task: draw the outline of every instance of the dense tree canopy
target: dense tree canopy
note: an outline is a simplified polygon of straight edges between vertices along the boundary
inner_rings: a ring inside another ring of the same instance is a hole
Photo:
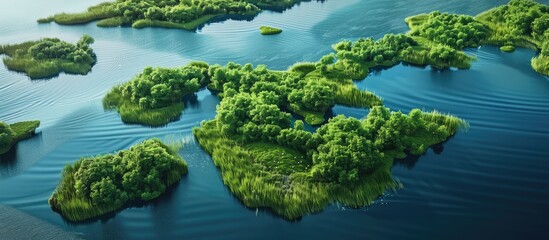
[[[147,201],[155,198],[164,193],[167,187],[179,181],[181,175],[187,173],[186,163],[174,151],[157,139],[149,139],[126,150],[122,150],[114,154],[109,154],[95,157],[83,158],[71,166],[66,167],[60,184],[49,200],[50,205],[71,220],[76,221],[94,217],[119,208],[130,201]]]
[[[94,43],[94,39],[88,35],[84,35],[77,43],[76,45],[65,42],[60,40],[56,38],[46,38],[40,41],[28,48],[28,52],[33,58],[37,60],[58,59],[65,60],[77,63],[84,63],[91,64],[95,63],[96,59],[96,55],[91,48],[90,45]],[[18,54],[27,54],[25,53],[16,51],[16,58]]]
[[[489,35],[488,27],[477,21],[472,16],[444,13],[436,11],[425,16],[421,25],[412,31],[412,35],[417,35],[428,39],[432,41],[446,45],[456,49],[462,49],[466,47],[474,47],[479,46],[482,41]]]
[[[176,69],[158,68],[146,67],[143,72],[121,87],[123,97],[145,109],[151,109],[165,107],[175,103],[181,102],[184,96],[194,93],[200,88],[201,84],[205,84],[208,80],[205,74],[208,69],[208,65],[194,64],[190,64],[184,67]]]

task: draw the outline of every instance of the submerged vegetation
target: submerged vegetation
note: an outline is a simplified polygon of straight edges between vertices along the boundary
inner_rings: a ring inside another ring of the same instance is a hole
[[[268,26],[261,26],[260,29],[260,33],[263,35],[274,35],[282,33],[282,29],[272,27]]]
[[[96,56],[90,46],[95,40],[91,36],[85,35],[75,44],[67,43],[56,38],[47,38],[37,41],[31,41],[13,45],[6,45],[0,46],[0,54],[5,54],[10,57],[3,58],[3,62],[9,70],[26,73],[31,79],[38,79],[54,77],[63,72],[70,74],[80,74],[84,75],[91,71],[92,67],[96,61]]]
[[[102,3],[96,6],[89,7],[86,12],[70,14],[62,13],[38,20],[39,23],[43,23],[54,22],[65,25],[83,24],[94,21],[101,20],[96,24],[101,27],[131,26],[135,28],[152,27],[175,28],[189,30],[193,30],[206,23],[213,20],[218,19],[234,18],[238,19],[245,18],[252,18],[264,9],[277,10],[283,10],[305,0],[194,0],[145,0],[141,1],[127,0],[117,0],[113,2]]]
[[[9,151],[16,143],[20,141],[28,138],[35,134],[35,130],[40,125],[40,121],[27,121],[23,122],[20,122],[12,124],[7,124],[3,122],[0,122],[0,155],[5,153]]]
[[[71,165],[67,165],[63,171],[62,178],[57,188],[48,201],[51,207],[70,221],[81,221],[103,215],[107,213],[119,210],[133,203],[149,201],[158,197],[165,192],[167,188],[179,181],[182,175],[187,173],[187,163],[177,154],[177,149],[173,149],[157,139],[150,139],[131,147],[129,150],[123,150],[116,153],[93,157],[83,158]]]

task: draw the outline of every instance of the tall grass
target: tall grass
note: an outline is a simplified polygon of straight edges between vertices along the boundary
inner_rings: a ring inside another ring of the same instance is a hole
[[[438,125],[444,125],[449,131],[450,132],[454,133],[461,129],[465,131],[469,129],[469,124],[464,120],[452,115],[448,114],[441,113],[435,110],[431,112],[422,112],[422,117],[426,122],[430,123],[434,123]]]
[[[392,160],[387,158],[382,168],[360,179],[364,179],[358,184],[353,186],[345,186],[333,183],[322,183],[313,181],[306,168],[301,171],[293,171],[288,175],[281,174],[274,171],[269,171],[269,167],[262,164],[263,159],[254,158],[254,153],[259,147],[263,151],[278,151],[278,147],[269,150],[269,145],[256,146],[251,149],[243,147],[228,137],[222,135],[217,126],[215,121],[202,122],[201,127],[192,130],[203,149],[211,155],[216,166],[220,169],[223,181],[233,194],[246,206],[252,208],[269,208],[275,213],[291,220],[299,218],[307,214],[321,211],[328,204],[338,202],[351,207],[360,207],[368,205],[387,190],[399,186],[392,179],[390,171]]]
[[[290,67],[289,67],[288,71],[290,72],[294,72],[299,73],[303,75],[305,75],[315,70],[316,70],[316,63],[312,62],[300,62],[296,63]]]
[[[359,90],[355,85],[339,85],[335,93],[335,99],[337,104],[340,104],[353,107],[363,107],[370,108],[374,106],[379,106],[383,105],[381,98],[371,92],[363,90]]]
[[[106,2],[100,4],[96,6],[89,7],[87,11],[82,13],[62,13],[51,16],[46,18],[36,20],[40,23],[47,23],[53,21],[59,24],[64,25],[72,25],[83,24],[98,20],[110,18],[118,16],[120,13],[112,7],[115,3]]]

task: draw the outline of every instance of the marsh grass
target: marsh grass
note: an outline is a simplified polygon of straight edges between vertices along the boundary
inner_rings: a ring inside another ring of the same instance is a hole
[[[316,63],[312,62],[298,62],[288,68],[288,71],[291,72],[299,73],[304,76],[311,72],[316,70]]]
[[[363,90],[359,90],[354,84],[350,85],[338,85],[335,96],[336,103],[347,106],[356,107],[366,108],[370,108],[374,106],[379,106],[383,105],[381,98],[371,92]]]
[[[350,207],[362,207],[370,204],[387,190],[397,188],[398,184],[392,179],[390,171],[392,160],[387,158],[382,167],[369,175],[364,177],[362,181],[355,185],[350,186],[331,183],[320,183],[312,180],[307,168],[288,167],[287,161],[281,161],[279,166],[288,176],[275,171],[268,171],[278,163],[269,163],[269,167],[265,167],[263,161],[268,159],[256,159],[253,153],[257,151],[268,152],[268,156],[272,156],[277,153],[284,152],[290,156],[290,160],[297,156],[278,146],[269,144],[258,144],[244,147],[227,137],[220,134],[221,132],[217,127],[215,121],[202,122],[201,127],[192,130],[203,149],[211,155],[216,166],[220,169],[223,182],[238,199],[249,208],[268,208],[277,214],[291,220],[300,218],[304,215],[321,211],[328,204],[337,202]],[[305,171],[295,171],[300,169]]]
[[[113,8],[114,3],[105,2],[100,4],[96,6],[89,7],[87,11],[82,13],[62,13],[36,20],[40,23],[44,23],[55,22],[62,25],[74,25],[83,24],[98,20],[116,17],[119,13]]]
[[[289,148],[270,143],[252,143],[244,145],[244,149],[248,150],[255,161],[264,166],[266,171],[272,172],[284,175],[289,175],[296,172],[304,172],[308,170],[312,164],[304,155],[297,151]]]

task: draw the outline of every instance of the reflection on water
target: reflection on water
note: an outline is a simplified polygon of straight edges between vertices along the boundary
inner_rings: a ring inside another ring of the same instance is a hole
[[[283,13],[264,12],[252,21],[229,21],[208,25],[196,33],[162,29],[98,28],[93,23],[81,26],[37,25],[35,19],[59,12],[76,12],[103,0],[10,1],[0,0],[0,43],[5,44],[46,37],[57,37],[74,43],[82,34],[89,34],[97,40],[93,46],[98,56],[98,63],[87,76],[64,75],[45,81],[34,81],[0,67],[0,120],[10,122],[38,119],[42,121],[38,136],[20,143],[0,162],[0,201],[67,230],[92,239],[111,238],[147,239],[180,238],[250,239],[265,238],[343,238],[404,239],[523,238],[543,236],[549,214],[549,176],[547,144],[549,140],[549,79],[534,72],[529,65],[533,51],[521,49],[511,54],[502,53],[494,47],[466,50],[479,58],[470,70],[434,71],[430,69],[399,65],[376,73],[357,83],[358,87],[376,92],[391,109],[407,112],[414,108],[452,113],[470,122],[469,132],[460,133],[442,145],[431,148],[423,156],[406,158],[395,162],[392,174],[404,185],[403,189],[388,193],[369,208],[349,209],[334,204],[321,213],[305,217],[299,222],[288,222],[263,210],[247,209],[225,187],[214,164],[194,140],[180,151],[189,164],[189,175],[167,194],[147,205],[126,209],[115,215],[86,224],[68,224],[46,204],[59,179],[62,168],[81,157],[114,152],[151,137],[166,139],[192,139],[192,129],[202,121],[213,118],[219,99],[206,89],[185,100],[186,107],[180,120],[159,129],[123,124],[116,112],[102,110],[101,98],[111,87],[130,79],[147,66],[180,67],[193,59],[222,64],[229,62],[265,64],[274,69],[284,69],[298,61],[315,61],[330,51],[330,45],[340,40],[371,36],[378,38],[386,33],[407,31],[403,19],[408,15],[436,10],[474,14],[506,2],[506,0],[482,1],[329,0],[323,3],[304,3]],[[363,118],[368,110],[336,106],[330,113]],[[258,33],[259,25],[270,25],[284,28],[283,34],[266,37]]]

